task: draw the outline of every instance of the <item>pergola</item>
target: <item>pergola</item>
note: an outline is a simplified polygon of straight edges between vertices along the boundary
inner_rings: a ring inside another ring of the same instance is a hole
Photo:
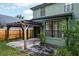
[[[2,15],[0,15],[0,22],[1,26],[6,26],[5,38],[6,42],[8,42],[9,34],[9,29],[12,27],[18,27],[22,29],[22,36],[23,34],[22,38],[24,41],[24,49],[26,49],[26,43],[27,37],[26,32],[30,26],[32,27],[36,26],[40,26],[41,24],[37,22],[33,22],[32,20],[26,20],[20,19],[13,17]],[[17,19],[18,19],[18,20],[17,21]]]
[[[36,26],[40,26],[42,24],[35,22],[34,22],[31,20],[27,21],[26,19],[25,21],[23,21],[11,23],[6,24],[6,28],[7,26],[6,31],[6,35],[5,33],[6,39],[5,39],[8,43],[9,33],[9,29],[12,27],[18,27],[22,29],[22,36],[23,34],[22,38],[24,41],[24,49],[26,49],[26,43],[27,37],[28,35],[26,31],[27,31],[30,26],[32,27]]]

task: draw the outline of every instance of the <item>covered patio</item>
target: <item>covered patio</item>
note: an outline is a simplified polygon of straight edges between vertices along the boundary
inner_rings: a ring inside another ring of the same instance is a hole
[[[31,27],[40,26],[41,24],[37,22],[33,22],[32,20],[28,20],[20,19],[13,17],[2,15],[0,15],[0,18],[3,20],[0,20],[0,24],[2,24],[0,26],[4,27],[6,29],[5,36],[5,41],[8,42],[9,42],[8,37],[9,39],[9,29],[13,27],[21,28],[22,30],[22,41],[23,39],[22,43],[23,41],[25,42],[21,44],[24,44],[24,49],[28,48],[27,47],[26,43],[27,44],[26,42],[28,38],[26,37],[28,36],[27,32],[29,27]],[[33,41],[32,39],[31,41]],[[35,40],[36,40],[36,39],[35,38]]]
[[[6,40],[6,42],[8,42],[8,37],[9,37],[9,30],[11,27],[18,27],[22,29],[22,34],[23,36],[22,36],[22,40],[21,41],[15,41],[16,44],[13,43],[14,44],[14,46],[18,46],[18,47],[21,47],[21,44],[23,49],[26,49],[27,48],[27,45],[30,45],[30,44],[33,45],[35,42],[38,42],[37,44],[39,44],[39,39],[36,38],[34,38],[33,39],[32,38],[29,41],[27,37],[28,36],[27,32],[26,32],[31,25],[31,27],[40,26],[40,23],[37,23],[30,20],[28,22],[27,21],[15,22],[14,23],[8,23],[8,24],[6,24],[7,29],[6,29],[6,39],[5,40]],[[17,42],[19,42],[19,44],[17,45]],[[26,25],[27,24],[27,25]],[[10,43],[9,43],[10,44]],[[8,45],[8,44],[7,44]],[[11,44],[12,45],[12,44]],[[10,45],[9,46],[10,46]]]

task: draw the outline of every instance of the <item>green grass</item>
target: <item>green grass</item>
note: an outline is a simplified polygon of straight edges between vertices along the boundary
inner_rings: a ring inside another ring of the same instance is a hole
[[[7,46],[5,41],[1,41],[0,44],[0,56],[18,56],[16,55],[20,52],[18,51],[20,50],[12,48],[8,46]]]

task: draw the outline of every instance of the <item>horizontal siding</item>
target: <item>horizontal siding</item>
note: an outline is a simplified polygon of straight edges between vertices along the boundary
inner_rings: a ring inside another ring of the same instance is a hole
[[[46,16],[48,16],[60,14],[64,13],[64,3],[56,3],[58,4],[54,4],[46,6]]]
[[[37,9],[33,11],[33,18],[37,18],[41,17],[40,14],[40,9]]]
[[[75,18],[75,19],[79,19],[79,3],[73,3],[73,10]]]
[[[60,38],[58,38],[46,37],[46,43],[54,45],[61,46],[59,47],[65,46],[65,40]]]
[[[48,16],[59,14],[64,13],[64,3],[56,3],[58,4],[53,4],[46,6],[45,7],[45,15]],[[33,18],[40,18],[41,16],[40,17],[40,12],[41,8],[33,10]]]

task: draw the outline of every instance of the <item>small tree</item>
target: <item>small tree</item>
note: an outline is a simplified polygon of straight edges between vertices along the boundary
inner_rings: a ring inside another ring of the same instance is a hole
[[[79,50],[78,52],[79,48],[79,21],[77,21],[76,26],[76,28],[74,29],[66,30],[64,34],[65,34],[66,44],[67,49],[72,52],[72,55],[79,55]]]
[[[24,19],[24,15],[23,17],[20,13],[20,15],[15,16],[20,19]]]

